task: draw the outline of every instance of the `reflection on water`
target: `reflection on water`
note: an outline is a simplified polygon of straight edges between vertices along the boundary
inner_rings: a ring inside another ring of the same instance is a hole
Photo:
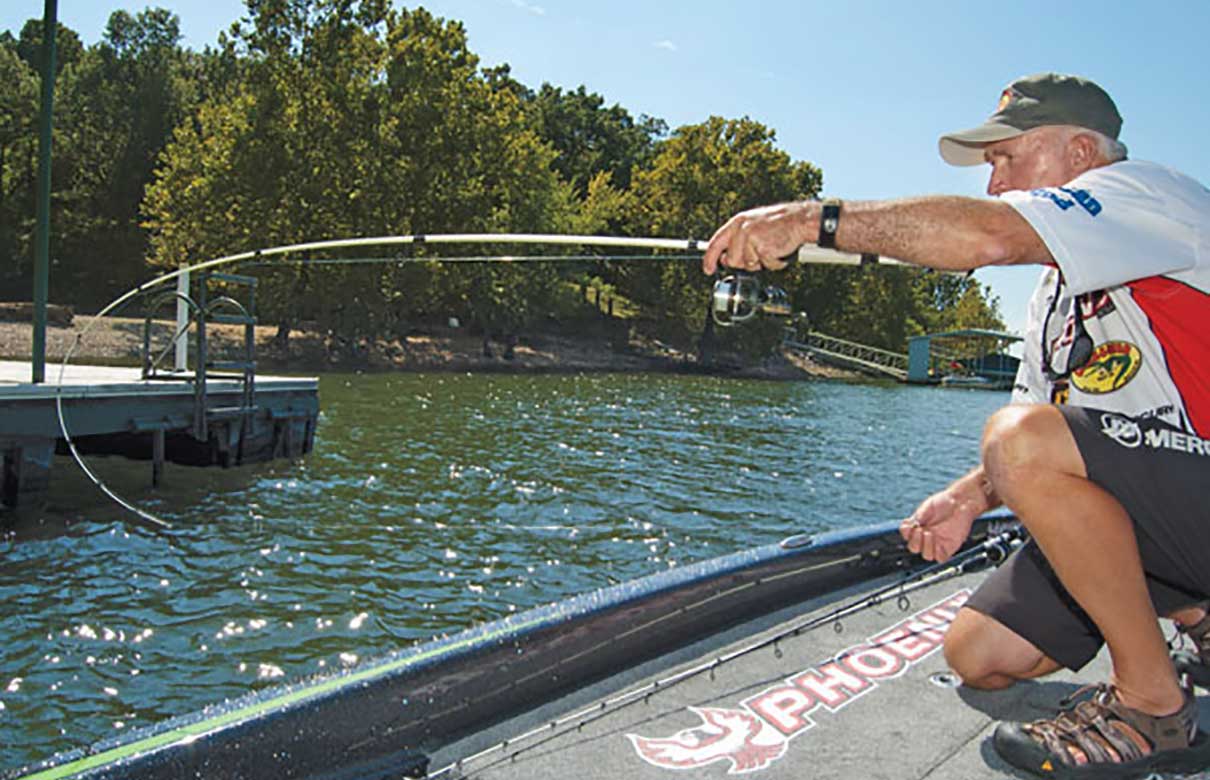
[[[266,686],[355,663],[409,643],[586,590],[789,535],[893,519],[974,463],[981,422],[1007,395],[878,385],[746,382],[696,377],[586,376],[337,375],[321,381],[322,417],[314,453],[305,460],[222,472],[168,466],[166,487],[150,491],[150,465],[103,459],[90,461],[107,484],[174,523],[168,532],[139,528],[100,495],[66,458],[57,463],[45,506],[24,509],[0,545],[0,627],[6,640],[0,671],[0,770]]]

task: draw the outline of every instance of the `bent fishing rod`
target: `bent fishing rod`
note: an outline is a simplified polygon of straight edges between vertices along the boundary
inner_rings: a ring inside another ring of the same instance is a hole
[[[782,658],[780,643],[831,624],[840,633],[843,619],[875,607],[894,597],[899,609],[906,612],[911,606],[908,594],[1003,562],[1011,552],[1023,543],[1026,531],[1015,521],[1010,521],[1010,527],[997,531],[982,542],[945,560],[908,572],[895,581],[864,596],[787,627],[771,635],[665,677],[632,689],[508,739],[503,740],[467,757],[459,759],[426,776],[433,779],[447,776],[458,778],[466,766],[500,754],[493,760],[475,769],[485,771],[545,745],[563,736],[638,703],[647,703],[654,694],[667,691],[689,680],[708,673],[713,681],[715,672],[724,665],[772,646],[776,658]]]
[[[707,243],[696,239],[517,233],[455,233],[447,234],[417,234],[339,239],[297,243],[243,252],[194,263],[163,274],[124,293],[101,309],[74,337],[60,365],[54,393],[59,430],[74,461],[97,488],[141,522],[155,529],[171,528],[170,523],[120,496],[89,468],[74,442],[65,418],[63,396],[65,373],[81,344],[98,322],[140,295],[156,289],[185,275],[246,261],[258,266],[298,264],[349,264],[390,263],[398,264],[563,262],[593,260],[650,260],[665,261],[697,259],[705,249]],[[711,313],[717,323],[724,326],[738,325],[761,314],[783,316],[790,314],[785,294],[778,288],[761,286],[753,275],[739,270],[720,274],[711,296]],[[493,254],[456,257],[426,256],[345,258],[309,256],[313,254],[371,247],[417,247],[458,244],[584,247],[596,247],[613,250],[638,249],[666,251],[680,254],[624,255]],[[908,265],[902,261],[869,254],[851,254],[804,244],[794,257],[798,263],[851,266]],[[308,257],[290,259],[300,254]]]

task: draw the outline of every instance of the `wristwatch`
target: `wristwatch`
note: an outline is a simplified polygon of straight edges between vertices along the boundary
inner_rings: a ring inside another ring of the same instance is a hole
[[[822,248],[834,248],[836,235],[839,224],[842,201],[835,198],[830,198],[823,201],[820,219],[819,232],[816,244]]]

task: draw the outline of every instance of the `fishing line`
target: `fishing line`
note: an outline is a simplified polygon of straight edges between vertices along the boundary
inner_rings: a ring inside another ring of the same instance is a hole
[[[547,233],[416,233],[408,236],[381,236],[362,238],[343,238],[283,245],[223,256],[169,271],[122,294],[92,317],[71,343],[59,366],[58,381],[54,391],[54,403],[60,432],[73,460],[99,490],[146,525],[156,528],[169,528],[171,524],[120,496],[85,463],[69,430],[64,410],[65,380],[71,360],[85,338],[100,320],[142,295],[182,276],[240,262],[249,262],[254,266],[278,265],[282,266],[380,264],[426,264],[430,262],[578,262],[594,260],[683,260],[700,258],[706,244],[694,238],[655,238],[643,237],[554,235]],[[499,244],[544,245],[548,247],[588,247],[668,250],[679,254],[661,255],[586,254],[564,255],[520,255],[408,256],[401,258],[320,258],[289,260],[289,255],[368,247],[425,247],[432,244]],[[807,244],[800,248],[795,259],[802,264],[862,266],[880,264],[905,265],[903,261],[869,254],[851,254]],[[714,306],[742,307],[745,314],[760,307],[741,300],[738,282],[730,295],[713,295]],[[749,317],[727,317],[728,325]],[[80,393],[87,396],[87,386]]]
[[[273,264],[286,265],[288,255],[301,253],[370,247],[441,244],[515,244],[537,246],[590,246],[671,250],[682,253],[666,259],[698,258],[698,254],[688,255],[684,252],[701,252],[705,248],[698,240],[572,235],[531,234],[466,234],[422,234],[330,240],[292,244],[238,253],[196,263],[165,273],[126,292],[102,308],[73,339],[60,365],[55,390],[55,407],[60,432],[72,458],[86,476],[102,493],[129,512],[141,523],[158,530],[172,528],[170,523],[127,500],[115,491],[88,466],[71,435],[66,419],[64,399],[67,369],[80,346],[96,324],[137,297],[175,280],[184,275],[217,268],[234,263],[250,261],[259,266],[268,265],[267,258],[281,258]],[[562,255],[483,256],[446,259],[439,257],[352,258],[352,262],[413,263],[444,262],[555,262],[587,259],[608,259],[599,255],[578,255],[566,260]],[[338,257],[322,260],[330,265],[341,261]]]
[[[538,748],[639,702],[647,702],[654,693],[668,690],[686,681],[707,673],[711,674],[726,664],[771,646],[779,653],[778,643],[830,624],[837,625],[842,619],[879,605],[889,597],[896,597],[902,611],[908,594],[1003,561],[1012,549],[1020,544],[1025,532],[1018,526],[999,533],[978,545],[947,560],[920,569],[855,601],[836,607],[824,614],[808,619],[755,642],[602,701],[592,706],[554,720],[456,761],[428,775],[431,779],[462,771],[465,766],[509,749],[516,743],[534,740],[479,768],[485,771]],[[559,729],[574,723],[574,729]]]
[[[86,337],[98,322],[139,296],[188,274],[217,268],[237,262],[248,262],[259,267],[270,265],[313,265],[502,262],[582,262],[592,260],[676,260],[699,259],[706,243],[696,239],[509,233],[458,233],[454,234],[420,234],[372,237],[305,242],[243,252],[200,262],[165,273],[126,292],[100,310],[73,339],[60,365],[55,392],[55,406],[60,432],[73,459],[90,481],[109,498],[128,511],[141,522],[155,529],[171,528],[171,524],[125,499],[107,485],[84,461],[68,428],[64,409],[65,383],[68,366]],[[513,244],[535,246],[597,247],[666,250],[677,254],[662,255],[580,254],[565,256],[545,254],[525,255],[483,255],[450,257],[326,258],[288,260],[288,255],[368,247],[445,245],[443,244]],[[866,254],[852,254],[804,244],[797,253],[798,263],[862,266],[878,263],[904,265],[903,261]],[[86,386],[80,394],[88,395]]]

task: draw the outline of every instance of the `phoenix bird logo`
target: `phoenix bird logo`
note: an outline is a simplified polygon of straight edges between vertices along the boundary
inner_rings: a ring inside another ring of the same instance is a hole
[[[736,708],[688,707],[702,722],[663,739],[626,734],[641,759],[654,766],[672,770],[696,769],[718,762],[728,761],[727,775],[736,775],[762,771],[787,754],[790,740],[807,732],[816,724],[809,714],[822,707],[820,714],[835,713],[867,693],[901,676],[904,671],[941,649],[944,633],[971,592],[965,588],[869,637],[867,641],[745,697]]]
[[[687,769],[700,767],[717,761],[728,760],[731,764],[727,774],[740,774],[764,769],[784,754],[787,748],[787,741],[781,733],[753,714],[742,710],[702,707],[688,707],[703,720],[701,725],[685,729],[667,738],[649,738],[633,734],[627,735],[638,752],[649,763],[669,769]]]

